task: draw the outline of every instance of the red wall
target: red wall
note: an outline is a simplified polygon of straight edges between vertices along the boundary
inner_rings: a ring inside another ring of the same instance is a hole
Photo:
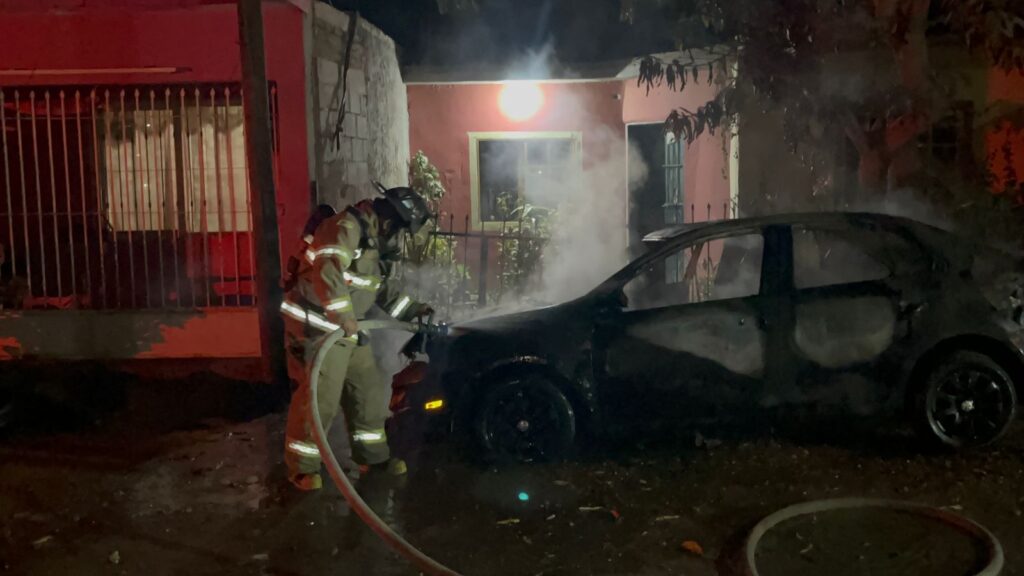
[[[180,71],[173,74],[132,74],[11,76],[0,74],[0,85],[20,86],[39,85],[165,84],[240,82],[241,70],[235,2],[199,0],[0,0],[0,70],[171,67]],[[309,191],[302,11],[286,2],[264,3],[264,16],[268,78],[277,85],[277,114],[279,147],[277,195],[283,263],[308,214]],[[260,355],[255,309],[206,310],[204,322],[190,322],[178,328],[167,326],[138,357],[188,358],[200,349],[204,355],[225,358]],[[114,339],[114,344],[134,337],[130,331]],[[203,337],[212,334],[235,334],[231,337]]]
[[[622,119],[621,81],[578,83],[543,83],[544,104],[535,116],[523,122],[515,122],[504,117],[497,106],[502,84],[470,84],[410,85],[407,90],[410,115],[410,148],[414,153],[421,149],[441,172],[448,194],[441,208],[445,215],[454,215],[457,229],[461,230],[470,209],[469,145],[468,132],[519,131],[582,131],[582,158],[584,169],[620,151],[611,149],[609,133],[624,140],[624,125]],[[623,214],[625,214],[625,158],[623,154]]]
[[[237,82],[242,79],[235,3],[210,4],[209,0],[146,1],[108,0],[78,0],[71,2],[29,0],[0,0],[0,38],[4,39],[0,55],[0,70],[171,67],[183,70],[179,73],[146,75],[18,76],[0,75],[0,85],[137,84],[171,84],[201,82]],[[285,3],[266,3],[264,9],[268,78],[277,84],[280,143],[278,205],[280,233],[284,252],[290,250],[291,240],[297,237],[308,214],[309,193],[307,154],[302,14],[298,8]],[[68,9],[58,11],[28,10],[34,6],[63,6]],[[156,5],[179,7],[160,10]],[[73,9],[84,4],[86,9]]]
[[[1006,175],[1008,165],[1015,169],[1019,191],[1024,194],[1024,131],[1007,123],[986,135],[986,147],[989,161],[988,168],[995,177],[993,184],[993,191],[1002,192],[1007,188]],[[1018,72],[1008,73],[993,68],[989,75],[988,101],[991,103],[1003,100],[1020,103],[1024,103],[1024,75]],[[1007,159],[1004,150],[1008,144],[1011,150],[1011,157]]]
[[[730,187],[726,167],[726,157],[722,144],[723,135],[719,131],[715,135],[703,134],[684,150],[684,201],[687,206],[685,217],[686,222],[708,220],[708,204],[711,206],[711,219],[721,219],[729,198]],[[663,86],[651,89],[649,93],[645,87],[638,87],[635,81],[625,81],[624,86],[623,118],[626,123],[662,123],[674,109],[682,107],[693,112],[716,96],[716,87],[705,83],[702,76],[699,83],[689,83],[683,91],[673,91]],[[690,207],[694,207],[692,217]]]

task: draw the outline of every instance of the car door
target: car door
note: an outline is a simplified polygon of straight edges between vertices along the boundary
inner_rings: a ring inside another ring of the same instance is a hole
[[[594,371],[601,382],[602,397],[611,411],[632,421],[690,418],[749,398],[766,374],[768,342],[767,285],[765,271],[776,268],[770,235],[759,229],[746,229],[722,236],[697,239],[663,253],[623,285],[626,305],[601,314],[597,321],[594,342]]]
[[[878,385],[897,365],[909,332],[909,322],[918,305],[919,284],[913,270],[927,268],[925,260],[911,241],[892,231],[866,225],[795,225],[791,227],[791,316],[783,327],[788,336],[787,361],[780,363],[781,370],[773,392],[786,403],[815,403],[860,413],[874,412],[887,398],[887,388]]]

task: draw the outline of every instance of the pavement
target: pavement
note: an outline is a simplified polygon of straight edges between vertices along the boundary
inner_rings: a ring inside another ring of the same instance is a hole
[[[728,423],[683,429],[646,442],[631,442],[588,452],[574,462],[498,469],[481,466],[443,445],[425,447],[408,454],[412,471],[406,483],[377,502],[378,509],[411,543],[467,576],[610,574],[635,575],[729,575],[729,557],[752,524],[780,507],[810,499],[856,496],[905,499],[953,509],[987,526],[1001,541],[1007,553],[1006,575],[1024,574],[1024,429],[1019,427],[992,449],[960,454],[925,452],[906,433],[873,426],[838,426],[832,419],[819,428],[810,425],[742,431]],[[38,410],[30,424],[0,436],[0,573],[39,575],[226,575],[419,574],[390,552],[353,516],[333,485],[311,496],[296,493],[285,483],[282,464],[284,409],[253,387],[138,382],[126,387],[123,397],[84,418],[66,420],[50,409]],[[333,443],[344,453],[344,440],[333,435]]]

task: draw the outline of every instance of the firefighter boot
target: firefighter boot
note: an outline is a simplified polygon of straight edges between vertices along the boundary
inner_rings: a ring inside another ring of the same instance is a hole
[[[289,482],[301,491],[314,491],[322,489],[323,485],[321,474],[316,473],[306,474],[301,473],[299,474],[289,475]]]

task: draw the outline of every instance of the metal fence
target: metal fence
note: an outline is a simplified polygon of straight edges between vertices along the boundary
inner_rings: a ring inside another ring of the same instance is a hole
[[[458,223],[450,216],[441,221],[426,243],[424,253],[414,258],[413,269],[404,272],[415,287],[418,297],[434,304],[443,317],[457,317],[471,310],[500,305],[510,300],[517,301],[538,287],[544,264],[543,252],[551,240],[534,221],[520,220],[502,222],[497,231],[471,231],[468,217]],[[717,241],[682,251],[675,258],[666,260],[665,279],[669,282],[686,282],[690,301],[701,301],[709,290],[716,276],[722,252],[721,242]],[[727,202],[717,209],[711,204],[699,207],[691,202],[685,213],[686,223],[736,218],[736,208]]]
[[[715,285],[723,279],[719,265],[722,259],[726,244],[725,240],[719,239],[704,242],[685,247],[677,253],[667,258],[664,263],[665,267],[664,278],[667,285],[685,284],[685,302],[699,302],[714,298]],[[736,207],[725,202],[721,207],[721,212],[714,210],[712,204],[708,203],[698,217],[698,209],[693,203],[689,206],[687,223],[717,220],[728,220],[736,217]]]
[[[424,245],[419,246],[421,253],[410,258],[410,262],[403,271],[406,281],[413,285],[418,297],[434,304],[444,317],[453,317],[470,310],[500,304],[507,299],[519,296],[538,279],[542,264],[542,254],[549,238],[539,232],[536,223],[524,220],[506,221],[495,231],[471,231],[468,216],[460,225],[450,216],[441,220]],[[407,256],[412,251],[407,245]]]
[[[2,276],[5,307],[125,309],[252,305],[254,296],[254,260],[241,93],[234,85],[192,85],[188,86],[10,87],[0,88],[0,241],[3,246]],[[276,92],[271,88],[272,114],[276,118]]]

